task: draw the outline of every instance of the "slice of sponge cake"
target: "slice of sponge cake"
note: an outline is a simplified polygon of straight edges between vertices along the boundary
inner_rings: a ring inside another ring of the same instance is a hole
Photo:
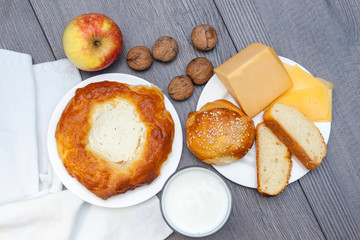
[[[263,118],[265,124],[288,148],[302,163],[308,170],[312,170],[319,166],[326,154],[326,146],[324,139],[319,130],[312,121],[299,111],[297,108],[280,103],[276,103],[268,110],[264,113]]]
[[[290,177],[292,166],[292,162],[290,158],[290,153],[286,146],[274,135],[270,129],[266,127],[264,123],[259,123],[256,129],[256,149],[257,171],[258,191],[264,195],[273,196],[279,194],[287,185]]]

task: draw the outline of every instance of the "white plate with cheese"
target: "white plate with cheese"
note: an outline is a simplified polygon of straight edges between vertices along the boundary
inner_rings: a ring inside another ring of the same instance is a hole
[[[256,156],[255,142],[253,146],[243,158],[231,164],[219,166],[214,164],[214,168],[221,174],[228,179],[243,186],[251,188],[257,188],[257,179]],[[204,88],[199,98],[196,111],[198,110],[207,103],[220,99],[228,100],[237,106],[239,106],[235,100],[230,94],[219,79],[215,73],[212,78],[208,82]],[[292,156],[293,164],[289,183],[294,182],[304,176],[308,171],[299,161],[295,156]],[[327,143],[329,139],[331,127],[331,122],[315,122],[315,124],[319,129],[324,138],[325,142]],[[282,62],[293,66],[298,65],[300,68],[309,73],[306,69],[297,63],[289,59],[280,56]],[[262,121],[262,117],[263,111],[253,118],[255,126]]]
[[[83,81],[71,89],[60,101],[54,111],[49,124],[48,133],[48,149],[51,163],[57,176],[67,189],[83,200],[92,204],[103,207],[114,208],[127,207],[141,203],[152,197],[160,191],[168,178],[176,171],[181,157],[183,143],[182,130],[179,118],[174,107],[166,96],[164,95],[165,108],[169,111],[173,119],[175,127],[175,133],[172,150],[167,160],[163,165],[161,169],[161,173],[151,184],[142,186],[122,194],[116,195],[105,200],[102,199],[96,196],[74,178],[69,175],[60,158],[57,151],[57,146],[55,138],[56,127],[64,109],[70,100],[75,94],[76,89],[81,88],[91,83],[109,80],[134,85],[152,85],[145,80],[135,76],[127,74],[113,73],[95,76]]]

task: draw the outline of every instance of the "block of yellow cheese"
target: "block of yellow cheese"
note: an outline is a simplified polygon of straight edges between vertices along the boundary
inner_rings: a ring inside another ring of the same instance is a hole
[[[324,121],[332,121],[332,90],[335,85],[323,79],[314,77],[310,74],[303,70],[297,65],[293,66],[284,64],[286,69],[288,72],[293,84],[292,88],[291,88],[272,103],[282,103],[293,106],[299,109],[299,110],[313,121],[323,122]]]
[[[254,117],[278,97],[292,86],[292,83],[281,61],[273,48],[257,43],[253,43],[238,53],[214,70],[218,77],[246,114],[250,117]]]

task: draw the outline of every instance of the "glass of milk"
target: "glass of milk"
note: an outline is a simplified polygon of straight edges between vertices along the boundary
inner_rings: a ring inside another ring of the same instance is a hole
[[[202,237],[210,235],[221,229],[227,221],[230,215],[232,207],[232,196],[228,186],[222,178],[217,173],[202,167],[187,167],[175,173],[168,179],[163,188],[160,203],[163,216],[168,225],[175,231],[187,236],[194,237]]]

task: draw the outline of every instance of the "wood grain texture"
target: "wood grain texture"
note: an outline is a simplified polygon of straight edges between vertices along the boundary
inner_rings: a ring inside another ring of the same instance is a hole
[[[2,16],[10,26],[0,27],[1,33],[10,33],[13,26],[20,29],[10,36],[18,38],[46,33],[39,37],[37,42],[10,42],[0,37],[0,47],[30,53],[39,62],[52,60],[52,52],[56,59],[65,58],[61,37],[67,23],[74,17],[80,14],[90,12],[100,12],[112,18],[120,27],[124,36],[124,49],[118,60],[107,69],[94,73],[82,72],[83,79],[99,74],[111,72],[129,73],[143,78],[160,87],[168,97],[167,86],[173,77],[184,74],[187,63],[192,59],[199,56],[207,57],[216,67],[250,43],[257,41],[273,46],[279,54],[292,59],[302,64],[316,75],[332,81],[337,85],[334,94],[334,118],[328,155],[320,168],[308,174],[298,182],[290,184],[279,196],[271,198],[264,197],[255,190],[242,187],[236,184],[229,182],[234,198],[234,207],[230,220],[222,230],[207,239],[359,239],[359,165],[356,160],[360,153],[359,145],[359,95],[355,94],[359,92],[358,30],[359,12],[356,3],[342,1],[338,3],[322,2],[301,4],[296,2],[281,2],[274,6],[271,2],[255,1],[205,1],[124,1],[115,0],[107,1],[83,0],[75,2],[68,0],[61,1],[31,0],[27,2],[2,0],[0,7]],[[163,35],[173,36],[178,42],[180,49],[178,56],[169,63],[154,62],[150,69],[140,72],[130,69],[125,62],[125,57],[128,50],[137,45],[143,45],[151,48],[156,39]],[[194,25],[208,23],[217,29],[219,37],[218,45],[211,52],[199,52],[191,45],[190,34]],[[170,99],[178,112],[183,129],[189,112],[194,111],[203,86],[196,86],[193,95],[188,100],[180,102]],[[198,160],[188,149],[184,140],[184,144],[180,166],[199,165],[212,168]],[[187,239],[174,232],[168,239]],[[21,22],[17,22],[19,15],[23,16]]]
[[[237,52],[217,11],[215,5],[210,2],[170,1],[142,1],[142,3],[126,1],[121,2],[111,1],[104,3],[80,1],[75,5],[70,1],[64,1],[55,3],[46,1],[37,1],[33,0],[32,4],[54,52],[57,58],[65,57],[62,50],[61,36],[67,22],[77,15],[87,12],[101,12],[114,19],[122,30],[124,35],[124,49],[118,61],[109,68],[95,73],[83,73],[84,78],[97,74],[109,72],[121,72],[133,74],[144,78],[157,85],[167,94],[167,85],[172,78],[178,75],[184,74],[187,63],[193,58],[199,56],[207,57],[216,67]],[[249,239],[279,238],[294,239],[300,238],[310,239],[323,237],[304,195],[298,183],[291,184],[289,188],[283,193],[281,198],[268,199],[258,194],[256,190],[244,188],[235,184],[231,183],[231,187],[235,198],[235,206],[229,223],[218,233],[211,238],[218,239],[236,239],[240,238]],[[149,70],[142,72],[137,72],[129,68],[124,60],[127,51],[135,45],[144,45],[151,48],[156,39],[163,35],[169,35],[178,40],[180,51],[176,59],[167,64],[155,62]],[[219,42],[215,49],[207,53],[199,52],[192,47],[190,40],[190,34],[193,27],[202,23],[210,23],[218,30]],[[197,86],[193,95],[189,100],[182,102],[172,101],[179,114],[181,122],[184,128],[188,113],[195,110],[196,103],[203,87]],[[183,153],[180,167],[191,165],[209,166],[198,161],[189,151],[184,143]],[[169,239],[183,239],[183,236],[173,233]],[[301,232],[298,228],[308,228],[307,232]],[[290,222],[290,226],[283,228]]]
[[[237,48],[242,48],[246,38],[250,42],[262,40],[274,47],[278,54],[287,57],[296,61],[308,69],[316,76],[324,78],[336,84],[333,96],[333,121],[327,156],[321,166],[308,174],[299,181],[326,238],[333,239],[360,239],[360,207],[359,170],[360,166],[358,162],[360,151],[360,125],[358,120],[360,116],[359,47],[359,3],[355,1],[338,1],[334,2],[308,1],[283,1],[275,5],[269,1],[255,1],[253,8],[258,16],[256,21],[261,24],[261,28],[253,28],[255,34],[243,36],[239,26],[248,25],[248,18],[235,13],[247,7],[248,2],[226,1],[220,0],[216,2]],[[259,38],[264,35],[269,37],[265,39]]]
[[[67,22],[77,15],[86,12],[100,12],[113,18],[122,30],[124,37],[124,49],[118,61],[109,68],[99,72],[90,74],[83,72],[83,77],[109,72],[121,72],[133,74],[142,77],[159,86],[167,96],[167,85],[172,78],[178,75],[184,74],[187,63],[192,59],[199,56],[207,57],[216,67],[236,53],[235,49],[215,5],[211,2],[189,1],[142,1],[141,5],[137,2],[124,1],[120,3],[116,1],[109,1],[106,5],[97,2],[79,1],[76,6],[69,1],[64,1],[54,4],[47,1],[33,1],[32,3],[57,58],[64,57],[60,39]],[[235,199],[234,210],[228,224],[219,232],[210,238],[217,239],[253,239],[276,238],[293,239],[302,238],[307,239],[324,238],[298,183],[291,184],[287,190],[282,194],[281,198],[265,198],[255,190],[245,188],[230,182]],[[180,50],[178,56],[171,62],[167,64],[155,61],[149,70],[142,72],[131,70],[126,64],[124,60],[127,51],[135,45],[144,45],[151,48],[156,39],[163,35],[168,35],[173,37],[178,41]],[[214,50],[205,53],[197,51],[191,44],[190,35],[193,27],[202,23],[208,23],[217,28],[219,39],[218,43]],[[187,119],[187,115],[190,111],[194,111],[203,86],[196,86],[193,96],[185,102],[172,101],[178,112],[183,128]],[[191,165],[200,165],[210,168],[190,153],[184,141],[184,145],[180,167]],[[169,239],[185,239],[180,235],[174,232]],[[302,228],[307,228],[306,233],[298,230]]]
[[[29,54],[33,57],[34,64],[36,63],[54,60],[54,57],[39,23],[38,22],[30,4],[28,1],[16,0],[0,0],[0,48],[16,51]]]

